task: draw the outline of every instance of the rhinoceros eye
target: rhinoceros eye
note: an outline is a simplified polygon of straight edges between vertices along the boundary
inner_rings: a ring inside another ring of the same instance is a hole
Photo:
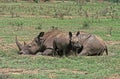
[[[36,38],[33,40],[37,43],[39,39],[37,38]]]
[[[28,45],[28,47],[33,47],[30,45]]]

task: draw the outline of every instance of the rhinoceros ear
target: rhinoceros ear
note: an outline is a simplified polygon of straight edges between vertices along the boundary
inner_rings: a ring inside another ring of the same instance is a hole
[[[73,37],[72,36],[72,32],[69,32],[69,38]]]
[[[45,32],[40,32],[38,36],[36,37],[40,38],[38,37],[43,37],[44,33]]]
[[[27,44],[24,40],[24,46],[27,45]]]
[[[77,36],[81,33],[78,31],[76,35]]]

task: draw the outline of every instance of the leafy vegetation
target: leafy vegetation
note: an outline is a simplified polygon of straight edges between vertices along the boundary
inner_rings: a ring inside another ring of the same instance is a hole
[[[9,78],[12,79],[45,79],[100,79],[111,75],[120,74],[120,61],[119,63],[120,57],[120,6],[116,4],[107,2],[101,3],[87,3],[83,5],[79,5],[72,1],[68,1],[68,2],[40,3],[39,4],[33,3],[26,3],[22,2],[16,3],[0,3],[0,78],[5,79]],[[15,44],[15,36],[18,36],[19,41],[21,42],[25,41],[29,42],[38,34],[42,31],[46,31],[51,30],[53,26],[61,30],[66,31],[70,31],[74,32],[78,31],[78,30],[87,32],[92,33],[99,36],[106,41],[109,50],[109,54],[107,57],[106,55],[100,56],[92,56],[78,57],[72,56],[67,58],[65,57],[60,58],[36,55],[18,55],[17,52],[18,50],[16,45]]]

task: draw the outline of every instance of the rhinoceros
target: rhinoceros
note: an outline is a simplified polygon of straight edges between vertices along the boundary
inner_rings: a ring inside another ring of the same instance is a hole
[[[74,45],[73,43],[73,47],[77,48],[81,51],[76,52],[80,55],[78,56],[92,56],[99,55],[97,56],[102,55],[103,55],[103,52],[106,51],[107,56],[108,54],[108,50],[106,45],[104,41],[99,37],[95,35],[88,33],[78,31],[76,35],[76,37],[75,37],[70,41],[73,41]]]
[[[65,55],[63,56],[68,56],[72,54],[73,55],[77,55],[77,51],[78,53],[77,48],[77,47],[81,48],[81,47],[80,43],[77,43],[76,46],[77,46],[76,48],[74,44],[75,50],[73,47],[73,43],[74,45],[73,39],[77,36],[74,34],[71,33],[73,32],[66,33],[68,32],[63,32],[65,33],[62,33],[56,36],[54,40],[53,41],[53,46],[55,55],[61,56]],[[71,40],[72,40],[72,41],[71,42]],[[75,52],[74,53],[74,51],[75,51]]]
[[[53,41],[54,54],[59,56],[63,56],[63,55],[67,56],[67,55],[70,51],[72,49],[71,40],[72,34],[70,31],[68,35],[68,33],[62,33],[56,36],[54,40]]]
[[[45,41],[44,42],[42,45],[42,47],[45,47],[45,49],[42,53],[42,55],[52,55],[53,57],[54,54],[53,49],[54,51],[53,46],[53,42],[54,40],[58,35],[63,33],[63,31],[57,30],[55,29],[50,31],[46,33],[45,33],[43,37]]]
[[[35,37],[31,43],[23,45],[19,43],[21,42],[18,42],[17,37],[16,39],[16,43],[19,49],[19,52],[17,53],[22,54],[38,54],[36,53],[40,52],[40,54],[45,55],[53,55],[52,50],[53,52],[53,41],[55,37],[61,33],[63,32],[59,30],[51,30],[51,31],[44,33],[45,32],[40,32],[40,34],[36,37]]]

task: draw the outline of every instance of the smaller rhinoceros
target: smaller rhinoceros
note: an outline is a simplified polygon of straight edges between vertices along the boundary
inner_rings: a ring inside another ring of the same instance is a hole
[[[73,44],[72,44],[74,48],[77,48],[81,50],[77,52],[79,55],[80,56],[92,56],[99,55],[97,56],[102,55],[103,55],[103,52],[106,51],[107,56],[108,54],[108,50],[106,45],[104,41],[99,37],[98,36],[87,33],[85,33],[78,31],[76,35],[77,36],[72,39]],[[81,45],[79,48],[79,43]]]
[[[56,36],[56,37],[53,42],[54,53],[58,55],[59,56],[64,56],[62,55],[68,56],[72,54],[74,55],[78,55],[75,53],[77,53],[76,50],[77,51],[77,47],[81,48],[81,47],[80,43],[75,44],[78,46],[74,46],[76,49],[73,49],[73,44],[74,44],[73,39],[77,36],[71,33],[73,32],[66,33],[68,32],[64,32],[60,34]],[[74,50],[75,52],[74,53],[70,53],[74,51],[71,50]],[[72,40],[72,41],[71,42],[71,40]],[[75,40],[74,39],[74,41],[75,41]]]
[[[54,54],[60,56],[67,56],[72,48],[71,42],[72,34],[70,31],[69,34],[65,32],[63,33],[62,33],[56,36],[54,40],[53,41]]]
[[[63,31],[54,29],[52,31],[51,29],[48,33],[47,31],[42,38],[44,38],[45,41],[44,42],[41,47],[44,47],[45,49],[42,53],[42,55],[51,56],[53,56],[54,55],[53,50],[53,40],[58,36],[60,36],[58,35],[63,33]]]

